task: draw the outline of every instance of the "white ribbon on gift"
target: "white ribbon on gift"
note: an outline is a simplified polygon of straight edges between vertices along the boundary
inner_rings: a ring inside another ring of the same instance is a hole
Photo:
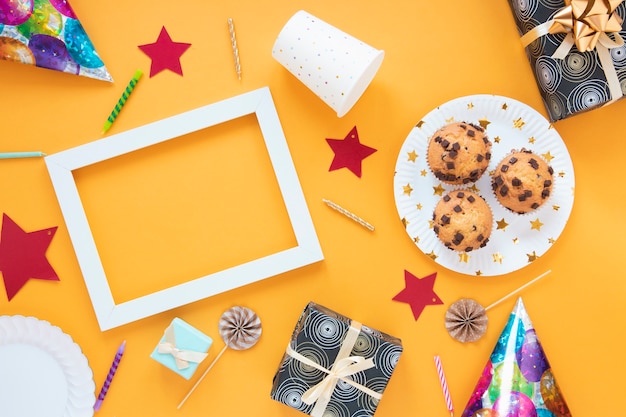
[[[342,380],[358,389],[368,395],[379,400],[382,398],[382,394],[366,387],[347,377],[376,366],[372,358],[366,359],[360,356],[349,356],[359,335],[361,328],[361,323],[352,321],[349,329],[337,355],[334,363],[330,369],[327,369],[316,362],[301,354],[296,351],[289,345],[287,346],[286,353],[293,358],[307,365],[328,374],[320,382],[309,389],[302,396],[302,401],[306,404],[311,404],[315,403],[314,407],[310,414],[313,417],[321,417],[323,414],[330,400],[335,387],[338,381]]]
[[[176,347],[176,343],[174,327],[172,323],[164,332],[165,341],[160,342],[157,347],[158,353],[165,354],[171,354],[174,358],[178,369],[185,369],[189,367],[189,362],[198,363],[202,362],[208,355],[207,353],[198,352],[189,350],[180,349]]]

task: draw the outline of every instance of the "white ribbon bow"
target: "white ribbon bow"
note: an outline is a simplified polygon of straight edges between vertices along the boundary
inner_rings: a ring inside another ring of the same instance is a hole
[[[290,345],[287,346],[286,353],[295,359],[305,364],[321,371],[327,374],[320,382],[305,392],[302,396],[302,401],[306,404],[311,404],[316,403],[310,415],[314,417],[321,417],[330,400],[335,387],[338,381],[342,380],[378,400],[382,399],[382,394],[366,387],[347,377],[375,366],[374,362],[372,358],[366,359],[360,356],[348,356],[352,349],[360,332],[361,324],[353,321],[340,348],[339,352],[330,370],[325,368],[319,364],[295,351]]]
[[[197,352],[188,350],[180,349],[176,347],[175,333],[173,325],[170,325],[165,331],[165,341],[159,343],[157,347],[158,353],[165,354],[171,354],[174,358],[178,369],[185,369],[189,367],[189,362],[198,363],[202,362],[208,355],[207,353]]]

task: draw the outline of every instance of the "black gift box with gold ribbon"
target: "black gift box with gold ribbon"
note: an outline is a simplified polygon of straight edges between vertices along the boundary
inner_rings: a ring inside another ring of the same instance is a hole
[[[304,309],[298,320],[289,343],[274,377],[271,398],[311,416],[333,415],[337,417],[362,416],[373,416],[375,411],[403,350],[400,339],[370,328],[311,301]]]
[[[626,15],[626,3],[620,0],[509,0],[513,15],[541,94],[549,116],[552,122],[609,104],[622,98],[626,89],[626,48],[623,40],[626,36],[623,26],[623,22]]]

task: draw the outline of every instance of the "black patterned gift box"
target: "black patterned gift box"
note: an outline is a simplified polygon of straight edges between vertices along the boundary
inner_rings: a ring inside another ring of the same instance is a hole
[[[626,48],[623,41],[626,37],[626,33],[623,29],[623,21],[626,16],[626,4],[621,0],[509,0],[518,29],[547,111],[552,122],[609,104],[622,98],[626,91]]]
[[[274,379],[270,398],[315,417],[330,415],[334,417],[365,416],[373,415],[403,350],[401,340],[363,325],[316,303],[311,302],[304,309],[298,321]]]

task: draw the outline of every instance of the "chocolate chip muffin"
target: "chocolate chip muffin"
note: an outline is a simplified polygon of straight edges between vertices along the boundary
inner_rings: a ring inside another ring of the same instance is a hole
[[[435,132],[429,141],[427,153],[427,160],[430,168],[436,178],[445,183],[455,185],[466,184],[477,181],[487,168],[491,157],[491,143],[482,127],[474,124],[463,122],[456,122],[444,126]]]
[[[465,190],[454,190],[443,196],[436,206],[433,213],[433,230],[444,245],[450,249],[461,252],[468,252],[485,246],[488,242],[492,229],[493,219],[491,209],[484,199],[476,193]]]
[[[492,177],[492,188],[498,201],[506,208],[516,213],[524,214],[536,210],[547,201],[552,191],[553,183],[553,169],[545,160],[529,150],[523,148],[519,151],[514,150],[499,163]]]

